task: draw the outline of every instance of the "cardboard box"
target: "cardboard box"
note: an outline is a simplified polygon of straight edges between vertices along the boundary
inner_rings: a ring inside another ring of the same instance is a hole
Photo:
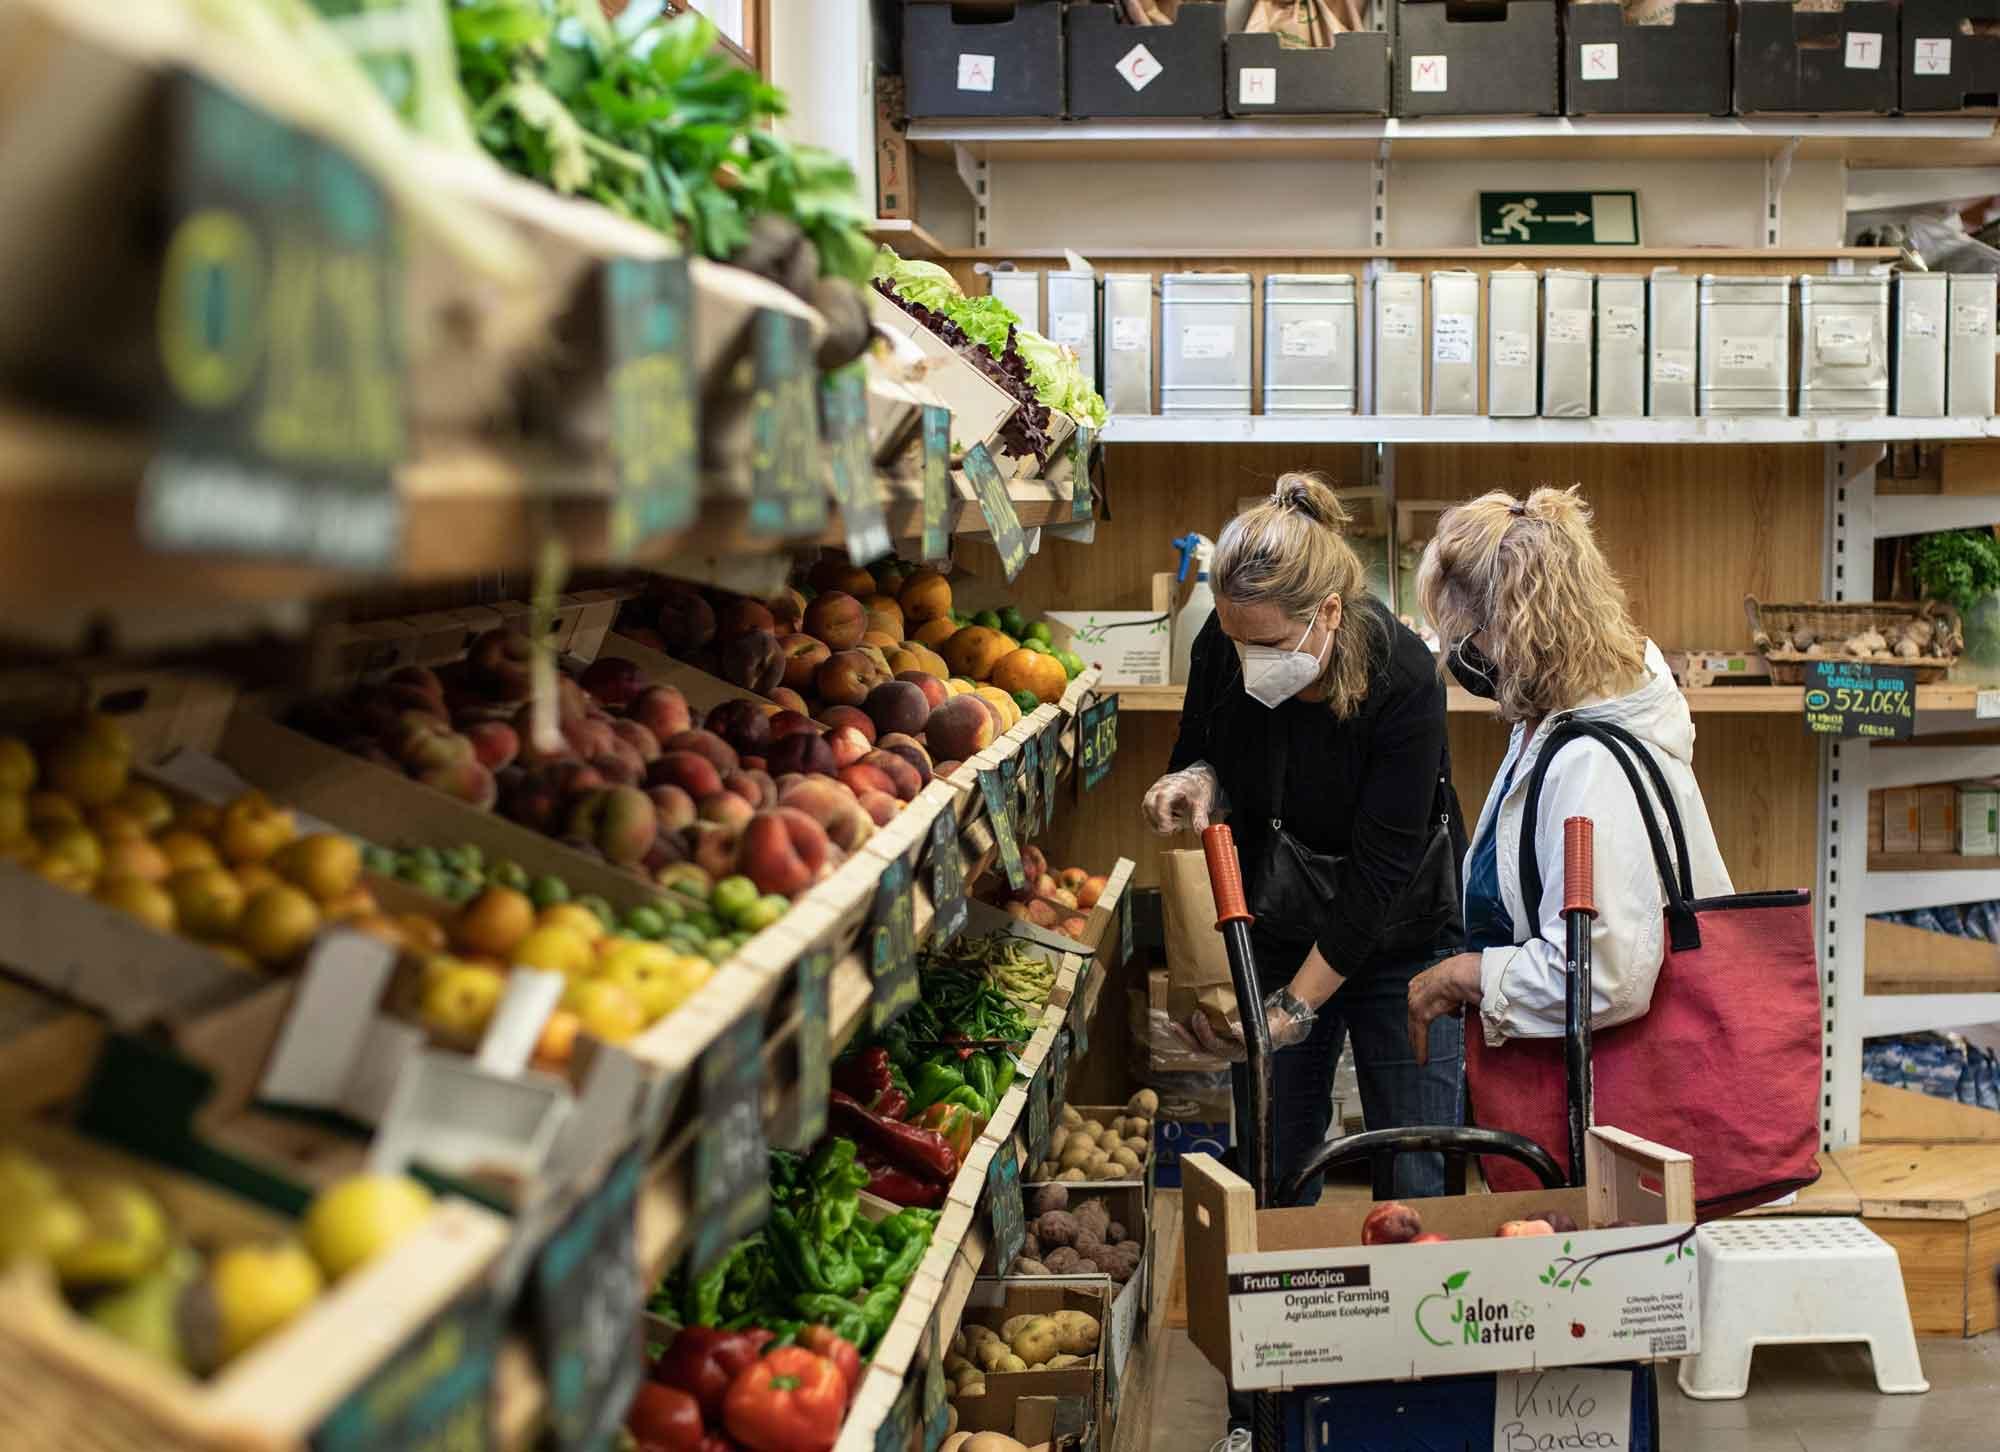
[[[1494,4],[1455,5],[1446,0],[1400,0],[1394,7],[1397,28],[1394,114],[1399,117],[1491,115],[1557,115],[1561,109],[1558,75],[1561,54],[1555,0],[1501,0]]]
[[[905,125],[907,110],[905,84],[901,76],[879,75],[876,81],[876,152],[877,218],[916,220],[914,157],[907,140]]]
[[[951,408],[951,447],[955,459],[977,443],[985,443],[998,459],[997,439],[1000,428],[1010,419],[1018,407],[1016,400],[934,333],[893,302],[870,287],[868,294],[872,323],[911,342],[926,356],[923,382]],[[913,5],[912,10],[931,8]]]
[[[1898,6],[1890,0],[1849,0],[1832,10],[1816,8],[1820,0],[1743,0],[1738,6],[1735,71],[1736,110],[1739,114],[1782,113],[1892,114],[1898,107],[1900,39]]]
[[[903,6],[903,72],[910,117],[1058,117],[1063,114],[1063,29],[1061,0],[1024,0],[1015,5],[982,7],[974,12],[943,3],[914,3]]]
[[[1287,49],[1276,34],[1240,32],[1228,35],[1225,47],[1227,70],[1225,106],[1230,117],[1266,115],[1388,115],[1391,103],[1389,36],[1383,32],[1353,32],[1336,35],[1328,48]]]
[[[1142,1186],[1097,1186],[1072,1184],[1067,1187],[1071,1206],[1093,1198],[1103,1199],[1113,1221],[1127,1232],[1124,1238],[1137,1241],[1142,1249],[1133,1275],[1121,1285],[1102,1275],[1015,1275],[1004,1279],[1030,1286],[1075,1286],[1102,1291],[1110,1308],[1103,1327],[1102,1352],[1107,1405],[1115,1411],[1121,1402],[1121,1390],[1132,1350],[1144,1325],[1145,1308],[1151,1303],[1150,1279],[1153,1272],[1154,1247],[1150,1235],[1148,1201]],[[1029,1219],[1032,1223],[1035,1191],[1027,1191]]]
[[[1956,850],[1964,856],[2000,856],[2000,788],[1992,783],[1964,783],[1958,789],[1958,838]]]
[[[1956,851],[1958,844],[1958,790],[1956,786],[1945,784],[1918,788],[1919,852],[1948,854]]]
[[[1666,0],[1665,5],[1648,5],[1643,24],[1615,0],[1574,0],[1564,7],[1567,54],[1564,79],[1565,113],[1569,115],[1625,114],[1728,115],[1731,109],[1730,5],[1719,0]]]
[[[1057,649],[1071,649],[1100,670],[1099,686],[1166,686],[1170,667],[1171,617],[1164,611],[1049,611],[1042,617],[1049,625]]]
[[[1103,1335],[1110,1318],[1109,1280],[1087,1278],[1056,1283],[1047,1278],[975,1279],[961,1321],[961,1328],[977,1324],[997,1330],[1012,1316],[1070,1310],[1092,1315],[1100,1325],[1100,1352],[1083,1365],[1055,1371],[987,1372],[985,1396],[956,1400],[960,1431],[998,1431],[1013,1426],[1017,1402],[1025,1398],[1050,1397],[1079,1404],[1089,1425],[1103,1421],[1106,1411],[1104,1378]]]
[[[1372,1205],[1347,1199],[1306,1209],[1258,1210],[1249,1183],[1206,1155],[1185,1160],[1185,1242],[1191,1337],[1236,1390],[1251,1390],[1588,1364],[1690,1354],[1700,1350],[1692,1159],[1609,1127],[1597,1127],[1586,1151],[1587,1188],[1443,1197],[1420,1202],[1425,1228],[1451,1237],[1445,1244],[1363,1246],[1360,1231]],[[1563,1236],[1494,1239],[1498,1224],[1544,1208],[1562,1209],[1583,1226],[1633,1219],[1630,1229],[1585,1229]]]
[[[1051,1104],[1051,1159],[1056,1158],[1053,1149],[1054,1135],[1060,1128],[1057,1115],[1061,1109],[1074,1110],[1079,1117],[1101,1129],[1118,1119],[1133,1117],[1124,1105],[1091,1105],[1069,1104],[1059,1106]],[[1075,1192],[1084,1187],[1092,1191],[1117,1187],[1127,1187],[1149,1190],[1151,1183],[1152,1155],[1150,1149],[1140,1156],[1141,1162],[1139,1171],[1120,1178],[1066,1183]],[[1022,1170],[1023,1184],[1032,1186],[1050,1182],[1052,1178],[1035,1173],[1041,1166],[1024,1163]]]
[[[1065,65],[1068,89],[1068,113],[1075,117],[1217,117],[1224,113],[1224,35],[1226,6],[1213,0],[1182,0],[1171,26],[1133,26],[1122,23],[1114,6],[1091,4],[1068,6],[1065,17]]]
[[[1915,853],[1921,850],[1919,792],[1916,788],[1885,789],[1880,792],[1883,814],[1883,830],[1882,849],[1885,853]]]
[[[2000,0],[1903,0],[1901,18],[1901,54],[1900,107],[1905,113],[1966,112],[1989,113],[2000,109]]]

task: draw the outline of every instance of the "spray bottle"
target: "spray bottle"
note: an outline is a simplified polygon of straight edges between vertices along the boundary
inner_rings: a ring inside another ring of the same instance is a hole
[[[1171,629],[1171,651],[1170,682],[1181,686],[1188,682],[1192,648],[1196,637],[1213,612],[1214,601],[1209,579],[1214,545],[1208,538],[1198,533],[1191,532],[1172,540],[1173,545],[1181,553],[1176,587],[1186,586],[1191,563],[1194,569],[1194,581],[1184,603],[1174,616]]]

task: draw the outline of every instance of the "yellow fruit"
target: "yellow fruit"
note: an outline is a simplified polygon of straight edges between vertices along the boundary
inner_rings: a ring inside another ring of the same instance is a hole
[[[624,985],[605,979],[597,978],[573,983],[564,995],[562,1006],[576,1014],[582,1030],[608,1043],[622,1043],[637,1035],[646,1025],[645,1013],[636,996]]]
[[[45,836],[64,827],[82,825],[84,816],[76,803],[61,793],[50,791],[39,791],[30,794],[27,804],[30,828],[37,836]]]
[[[225,938],[233,934],[245,907],[246,895],[234,876],[220,866],[210,865],[189,868],[174,872],[166,881],[166,887],[174,902],[182,929],[196,938],[213,940]]]
[[[310,897],[295,887],[283,884],[264,888],[248,899],[234,931],[238,944],[262,965],[278,966],[294,958],[308,946],[320,929],[320,912]]]
[[[222,808],[216,804],[204,801],[190,800],[181,805],[174,815],[174,824],[177,828],[205,836],[211,836],[218,832],[222,824]]]
[[[243,863],[231,870],[248,898],[268,888],[284,885],[284,880],[265,863]]]
[[[337,1182],[318,1194],[307,1209],[302,1228],[305,1245],[329,1280],[337,1280],[386,1250],[427,1220],[435,1204],[429,1191],[417,1181],[400,1175],[361,1174]]]
[[[121,840],[143,840],[149,835],[144,826],[135,815],[113,803],[93,808],[88,815],[88,822],[92,830],[106,843]]]
[[[215,1365],[223,1365],[296,1317],[318,1297],[325,1283],[312,1257],[296,1242],[283,1241],[264,1246],[239,1244],[213,1256],[202,1288],[213,1312],[214,1343],[211,1355],[201,1359]]]
[[[19,1259],[49,1261],[80,1244],[90,1229],[81,1208],[63,1192],[62,1186],[51,1170],[26,1152],[11,1148],[0,1148],[0,1267]]]
[[[137,819],[149,835],[162,831],[174,821],[174,810],[170,799],[158,788],[143,782],[130,782],[113,804]]]
[[[992,705],[1000,712],[1002,719],[1002,732],[1010,730],[1021,720],[1021,712],[1006,691],[993,686],[980,686],[974,691],[978,697]]]
[[[223,811],[218,834],[222,857],[233,864],[268,862],[296,833],[296,823],[291,811],[275,806],[262,792],[252,791],[231,802]]]
[[[155,841],[175,872],[187,870],[219,867],[222,863],[213,845],[204,837],[190,830],[176,828],[161,835]]]
[[[17,736],[0,736],[0,789],[25,795],[33,789],[38,775],[36,760],[28,745]]]
[[[71,1181],[70,1196],[88,1224],[83,1239],[53,1259],[56,1271],[66,1286],[117,1284],[135,1279],[156,1264],[169,1246],[169,1227],[164,1210],[145,1187],[133,1181],[94,1176]]]
[[[89,740],[72,736],[60,741],[47,754],[45,761],[49,787],[86,806],[98,806],[110,803],[126,788],[129,774],[129,753],[122,754]]]
[[[65,860],[80,871],[93,877],[103,870],[104,858],[101,845],[94,833],[81,826],[59,828],[43,839],[46,858]]]
[[[101,1330],[166,1365],[184,1371],[188,1369],[188,1358],[179,1316],[182,1297],[201,1273],[201,1259],[197,1253],[183,1245],[169,1252],[160,1265],[123,1288],[93,1300],[86,1317]]]
[[[27,836],[29,829],[29,821],[26,796],[21,791],[0,787],[0,841],[11,841]]]
[[[488,887],[466,902],[452,920],[449,931],[453,946],[460,951],[504,959],[535,929],[536,921],[534,903],[524,894],[506,887]]]
[[[573,980],[589,972],[595,959],[592,944],[570,928],[559,926],[538,927],[517,944],[509,955],[509,961],[518,966],[559,973]]]
[[[679,954],[659,943],[621,939],[602,957],[595,978],[625,986],[638,1002],[648,1024],[656,1022],[679,1007],[706,979],[705,972],[698,977],[687,968],[688,955]],[[699,960],[705,970],[708,960]]]
[[[104,848],[104,877],[133,876],[155,883],[164,882],[173,872],[172,863],[155,843],[140,837],[109,841]]]
[[[950,695],[955,696],[973,692],[976,688],[976,683],[966,678],[958,676],[952,676],[947,679],[945,684]]]
[[[272,864],[280,875],[324,903],[329,903],[351,891],[359,882],[362,865],[359,848],[352,839],[335,833],[314,833],[287,844],[275,857]]]
[[[131,914],[163,933],[171,933],[175,930],[177,915],[174,898],[155,881],[129,874],[125,875],[107,875],[99,881],[94,895],[100,902]]]
[[[89,894],[94,884],[96,876],[67,858],[42,854],[31,863],[32,870],[57,887],[80,894]]]
[[[544,908],[539,917],[539,924],[544,927],[561,927],[577,933],[590,943],[597,943],[606,933],[602,920],[588,908],[575,903],[560,903]]]
[[[356,886],[340,896],[326,901],[323,905],[325,915],[328,921],[348,922],[357,918],[379,915],[379,905],[373,893],[365,887]]]
[[[504,992],[505,980],[498,971],[484,966],[455,962],[450,969],[439,973],[424,991],[419,1014],[426,1026],[439,1033],[464,1039],[477,1038],[490,1021]]]
[[[133,744],[124,726],[114,718],[96,713],[85,715],[71,733],[71,739],[77,740],[93,749],[129,762],[134,754]]]
[[[579,1020],[573,1012],[559,1008],[552,1012],[543,1027],[532,1054],[532,1060],[539,1067],[559,1070],[567,1066],[572,1056],[576,1037],[580,1028]]]
[[[407,949],[409,945],[401,928],[393,919],[379,911],[359,913],[339,919],[344,928],[374,937],[400,950]]]
[[[447,938],[442,925],[435,920],[421,913],[404,913],[396,916],[395,920],[411,950],[415,952],[442,952],[447,945]]]

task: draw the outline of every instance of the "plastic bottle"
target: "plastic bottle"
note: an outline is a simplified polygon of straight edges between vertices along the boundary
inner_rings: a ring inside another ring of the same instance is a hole
[[[1189,677],[1191,653],[1195,639],[1213,611],[1214,601],[1209,581],[1214,544],[1202,534],[1190,532],[1171,541],[1181,555],[1176,585],[1186,585],[1191,564],[1194,570],[1194,584],[1172,622],[1170,683],[1184,685]]]

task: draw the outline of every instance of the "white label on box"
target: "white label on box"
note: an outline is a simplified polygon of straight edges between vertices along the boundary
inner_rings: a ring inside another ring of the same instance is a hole
[[[1643,310],[1640,306],[1624,305],[1610,305],[1603,309],[1604,328],[1603,337],[1611,339],[1636,339],[1642,337],[1643,325]]]
[[[1071,345],[1082,342],[1089,336],[1090,315],[1083,311],[1058,311],[1051,314],[1049,338],[1054,342]]]
[[[1845,67],[1851,69],[1880,69],[1882,57],[1882,38],[1879,33],[1851,32],[1846,35],[1845,56]]]
[[[1533,362],[1533,335],[1521,330],[1496,330],[1492,340],[1493,356],[1492,361],[1495,367],[1527,367]]]
[[[1275,68],[1245,67],[1239,74],[1239,105],[1268,105],[1276,103]]]
[[[1141,91],[1161,74],[1164,68],[1151,50],[1142,43],[1133,46],[1114,67],[1135,93]]]
[[[1906,337],[1929,338],[1937,338],[1939,334],[1939,323],[1937,319],[1925,312],[1912,308],[1904,312],[1904,333]]]
[[[1769,368],[1774,360],[1774,343],[1770,337],[1733,338],[1725,336],[1721,338],[1717,349],[1716,366],[1720,369],[1736,370]]]
[[[1234,356],[1236,329],[1228,324],[1192,324],[1182,328],[1180,355],[1183,359],[1222,359]]]
[[[1549,343],[1588,343],[1590,339],[1591,313],[1588,309],[1574,308],[1556,308],[1549,311],[1547,325],[1547,335]]]
[[[1951,58],[1952,42],[1950,38],[1917,38],[1914,43],[1913,73],[1917,75],[1949,75],[1951,70]]]
[[[1654,353],[1653,377],[1656,382],[1669,383],[1683,383],[1691,381],[1694,376],[1694,352],[1690,349],[1656,349]]]
[[[1140,315],[1119,315],[1112,318],[1111,346],[1114,351],[1136,351],[1146,349],[1149,341],[1150,319]]]
[[[957,90],[990,93],[994,88],[996,65],[994,56],[961,52],[958,57]]]
[[[1953,308],[1953,335],[1961,337],[1978,337],[1986,335],[1992,330],[1994,314],[1992,309],[1980,305],[1958,304]]]
[[[1631,1431],[1631,1392],[1634,1379],[1629,1371],[1585,1368],[1558,1368],[1516,1373],[1503,1373],[1496,1377],[1492,1445],[1495,1452],[1518,1452],[1525,1448],[1564,1448],[1621,1449],[1627,1446]]]
[[[1614,43],[1583,44],[1580,48],[1580,80],[1614,80],[1618,78],[1618,45]]]
[[[1309,358],[1323,358],[1331,356],[1333,336],[1333,324],[1325,319],[1286,320],[1280,327],[1280,351],[1282,357]]]
[[[1855,366],[1868,364],[1872,355],[1872,331],[1868,320],[1861,316],[1832,314],[1816,317],[1814,329],[1814,348],[1819,361],[1832,365]]]
[[[1459,313],[1439,313],[1434,316],[1433,337],[1433,362],[1440,364],[1472,364],[1475,356],[1474,338],[1477,321],[1475,315]]]
[[[2000,689],[1978,691],[1975,698],[1975,716],[1979,719],[2000,718]]]
[[[1409,340],[1417,337],[1419,311],[1417,305],[1409,303],[1388,302],[1383,304],[1381,311],[1381,335],[1386,339]]]
[[[1448,57],[1444,55],[1413,55],[1410,60],[1410,88],[1411,92],[1442,93],[1447,91],[1447,67]]]

